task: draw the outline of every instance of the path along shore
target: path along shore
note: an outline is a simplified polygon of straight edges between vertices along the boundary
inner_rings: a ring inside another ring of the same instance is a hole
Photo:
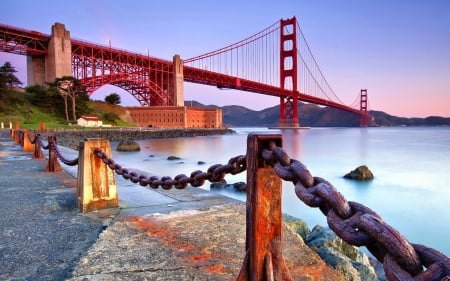
[[[118,183],[119,207],[85,214],[80,213],[76,205],[76,180],[69,172],[51,173],[44,172],[46,161],[34,159],[9,137],[9,130],[0,130],[0,228],[0,280],[198,280],[235,280],[239,273],[245,256],[245,203],[194,187],[181,190],[153,190],[131,183]],[[295,280],[344,280],[342,276],[322,261],[317,254],[307,247],[299,236],[283,226],[283,254],[290,272]]]

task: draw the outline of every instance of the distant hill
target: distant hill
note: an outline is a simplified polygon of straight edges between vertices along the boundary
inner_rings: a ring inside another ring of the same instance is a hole
[[[279,119],[279,105],[259,111],[255,111],[242,106],[234,105],[220,107],[215,105],[205,105],[195,101],[184,102],[186,106],[194,106],[204,108],[218,108],[222,109],[223,115],[223,121],[226,126],[233,127],[244,127],[259,126],[264,127],[277,126]],[[359,127],[359,115],[328,107],[324,107],[313,104],[298,102],[299,121],[301,126],[312,127]],[[408,118],[393,116],[380,111],[370,111],[369,114],[375,118],[370,122],[370,126],[450,126],[450,118],[440,117],[435,116],[424,118]]]

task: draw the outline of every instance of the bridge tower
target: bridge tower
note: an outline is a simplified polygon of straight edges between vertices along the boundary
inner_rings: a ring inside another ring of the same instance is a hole
[[[361,113],[360,118],[360,127],[366,127],[368,126],[368,122],[369,116],[367,110],[368,97],[367,94],[367,89],[361,89],[360,96],[360,109]]]
[[[298,114],[298,96],[294,93],[298,91],[297,84],[297,22],[295,17],[280,21],[280,87],[283,89],[292,90],[293,95],[286,97],[280,97],[280,114],[279,127],[299,127]]]
[[[184,83],[183,66],[183,62],[178,54],[173,57],[173,66],[174,64],[173,73],[173,77],[172,81],[173,85],[173,94],[172,92],[175,107],[176,106],[184,106]]]
[[[33,85],[38,84],[42,85],[46,82],[53,82],[56,78],[66,76],[72,76],[72,49],[70,36],[70,32],[66,29],[64,24],[56,23],[52,26],[52,31],[50,39],[48,43],[48,53],[44,56],[27,56],[27,81],[28,85]]]

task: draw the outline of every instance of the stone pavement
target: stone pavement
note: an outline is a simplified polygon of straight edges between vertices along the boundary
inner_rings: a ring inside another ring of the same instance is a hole
[[[68,168],[64,172],[53,174],[44,172],[46,160],[31,159],[31,153],[25,153],[9,137],[9,130],[1,130],[0,135],[0,227],[0,280],[214,280],[234,280],[238,276],[245,254],[245,204],[215,193],[192,187],[182,190],[152,190],[117,178],[120,207],[81,215],[75,204],[76,180],[72,177],[73,169]],[[315,252],[311,251],[296,234],[284,226],[283,233],[283,253],[288,267],[295,280],[343,280],[342,276],[324,263]],[[71,151],[61,151],[65,155]]]

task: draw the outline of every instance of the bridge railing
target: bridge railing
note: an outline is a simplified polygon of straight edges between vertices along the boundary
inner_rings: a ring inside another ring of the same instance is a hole
[[[118,203],[114,173],[142,186],[167,189],[183,189],[190,185],[196,187],[202,186],[206,181],[215,182],[222,180],[226,174],[235,174],[247,171],[246,254],[237,280],[293,280],[284,262],[282,253],[281,236],[282,217],[281,212],[281,180],[292,182],[295,188],[295,193],[300,200],[309,206],[319,208],[326,217],[329,227],[342,239],[353,246],[365,246],[383,266],[388,280],[450,280],[450,258],[436,250],[423,245],[409,243],[396,229],[389,225],[374,211],[360,203],[347,201],[331,183],[320,177],[314,177],[303,163],[289,157],[282,147],[281,135],[261,135],[249,134],[247,142],[247,154],[231,158],[227,164],[217,164],[212,166],[205,172],[199,170],[192,172],[189,177],[183,174],[172,177],[146,176],[122,167],[112,159],[109,142],[101,139],[87,139],[80,146],[79,157],[73,160],[66,160],[59,151],[55,137],[49,135],[47,146],[43,142],[37,132],[32,139],[30,131],[12,129],[11,137],[28,151],[33,151],[28,146],[27,142],[34,144],[34,155],[42,155],[35,151],[44,148],[49,150],[48,164],[46,170],[50,173],[59,171],[57,159],[68,165],[78,165],[77,186],[78,203],[82,212],[92,211],[97,209],[115,207]]]

